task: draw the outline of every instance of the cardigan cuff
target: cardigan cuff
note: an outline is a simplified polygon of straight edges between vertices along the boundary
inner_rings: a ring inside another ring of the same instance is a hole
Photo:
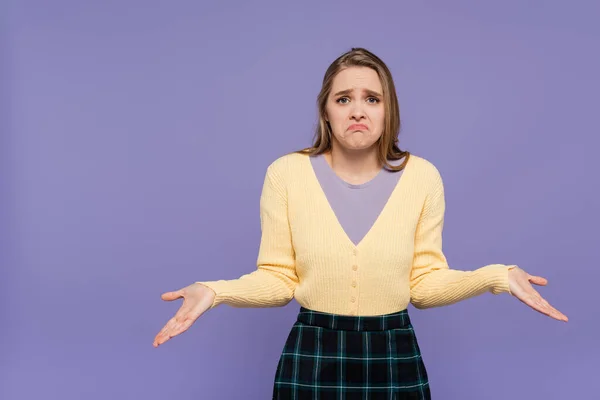
[[[510,289],[508,275],[508,271],[517,267],[517,265],[494,264],[483,268],[486,270],[486,274],[489,274],[488,281],[489,288],[491,293],[496,294],[509,293],[507,294],[512,295]]]

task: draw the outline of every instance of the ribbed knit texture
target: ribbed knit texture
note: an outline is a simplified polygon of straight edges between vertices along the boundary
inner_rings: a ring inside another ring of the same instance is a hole
[[[442,249],[442,233],[445,209],[444,188],[440,173],[430,161],[412,154],[397,185],[377,220],[363,239],[356,246],[347,236],[332,210],[313,170],[308,156],[292,153],[278,158],[267,169],[260,201],[261,239],[256,270],[233,280],[199,282],[211,288],[217,294],[212,308],[222,303],[237,307],[274,307],[286,305],[295,297],[300,305],[312,310],[344,315],[380,315],[404,310],[410,302],[417,308],[427,308],[447,305],[488,292],[496,294],[509,292],[508,271],[516,265],[491,264],[472,271],[450,270]]]

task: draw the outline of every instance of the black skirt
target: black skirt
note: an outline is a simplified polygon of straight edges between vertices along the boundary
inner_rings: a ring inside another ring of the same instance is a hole
[[[380,316],[344,316],[313,311],[302,307],[287,339],[277,367],[273,393],[273,399],[281,400],[326,399],[363,400],[387,399],[391,400],[412,399],[418,400],[431,399],[427,374],[413,328],[407,310]]]

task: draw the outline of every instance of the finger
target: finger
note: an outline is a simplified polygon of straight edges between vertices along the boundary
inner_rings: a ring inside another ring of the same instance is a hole
[[[543,314],[547,315],[547,308],[539,301],[539,297],[534,294],[527,294],[529,295],[523,297],[522,300],[523,302],[535,310]]]
[[[543,306],[547,315],[557,320],[563,321],[566,322],[568,321],[568,318],[562,313],[555,308],[551,306]]]
[[[172,319],[170,319],[163,327],[156,336],[158,336],[157,337],[162,335],[169,329],[169,325],[172,323]]]
[[[550,312],[547,306],[544,305],[539,302],[535,297],[530,297],[532,298],[526,298],[524,301],[525,303],[535,310],[545,315],[550,316]]]
[[[546,314],[555,319],[567,322],[568,318],[554,307],[547,302],[535,289],[531,288],[530,290],[533,294],[534,301],[536,301],[538,305],[544,309]]]
[[[156,340],[157,345],[163,344],[167,341],[176,336],[188,328],[187,324],[183,322],[175,322],[170,325],[168,329]]]
[[[156,347],[163,344],[167,341],[172,337],[170,334],[170,330],[167,330],[167,331],[156,337],[154,342]]]
[[[175,322],[174,318],[171,318],[164,326],[155,337],[154,343],[156,343],[160,344],[160,343],[162,339],[172,327],[175,323]]]
[[[193,319],[189,318],[182,322],[178,325],[170,332],[170,336],[173,337],[179,335],[184,332],[190,328],[194,321]]]
[[[172,317],[163,328],[157,335],[154,341],[159,343],[157,344],[161,344],[163,343],[171,337],[170,333],[172,332],[179,323],[176,319],[175,317]]]
[[[156,347],[157,347],[164,342],[163,338],[164,332],[164,330],[161,330],[161,332],[155,336],[154,340],[153,341],[153,346]]]
[[[558,320],[564,321],[568,321],[568,318],[553,307],[548,304],[548,305],[543,304],[542,299],[535,296],[527,296],[524,300],[525,303],[535,310],[543,314]]]
[[[170,319],[156,336],[154,341],[155,347],[159,344],[163,343],[171,337],[173,336],[171,333],[176,327],[184,321],[191,315],[190,308],[184,303],[177,312],[174,317]]]
[[[529,281],[537,285],[543,286],[547,285],[548,281],[548,280],[542,277],[538,276],[529,276]]]
[[[545,299],[540,296],[540,298],[539,299],[542,304],[546,306],[550,306],[550,305]]]
[[[184,296],[183,295],[182,292],[178,290],[178,291],[167,292],[162,294],[161,297],[163,300],[168,301],[172,301]]]
[[[550,316],[558,320],[564,321],[566,322],[568,321],[568,317],[547,302],[544,298],[540,297],[539,302],[540,304],[548,310]]]
[[[171,338],[181,333],[189,328],[193,323],[197,319],[190,313],[182,309],[179,310],[178,314],[171,319],[159,333],[155,338],[155,347],[165,342]]]

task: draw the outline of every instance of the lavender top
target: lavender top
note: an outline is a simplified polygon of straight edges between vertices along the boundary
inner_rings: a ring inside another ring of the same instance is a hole
[[[340,178],[329,165],[323,155],[309,157],[317,178],[339,222],[349,239],[357,246],[370,229],[383,209],[404,171],[394,172],[383,167],[378,174],[369,181],[359,185],[348,183]],[[403,159],[390,161],[391,165],[401,165]]]

